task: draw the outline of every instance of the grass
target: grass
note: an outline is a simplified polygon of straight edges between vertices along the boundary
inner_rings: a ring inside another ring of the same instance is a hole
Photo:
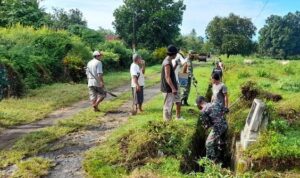
[[[34,90],[30,90],[26,96],[20,99],[13,98],[2,100],[0,103],[0,131],[6,128],[17,125],[29,123],[38,120],[42,119],[50,113],[55,110],[59,108],[67,106],[77,101],[88,98],[88,92],[86,84],[80,84],[60,83],[42,87]],[[104,75],[104,80],[106,83],[106,88],[111,89],[125,84],[129,84],[130,80],[130,76],[127,70],[120,72],[114,72]],[[159,81],[156,76],[160,65],[148,67],[146,76],[154,78]],[[153,84],[152,78],[149,85]]]

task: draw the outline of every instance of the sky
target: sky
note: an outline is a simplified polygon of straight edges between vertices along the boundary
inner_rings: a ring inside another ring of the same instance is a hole
[[[271,14],[283,16],[289,12],[293,12],[300,11],[300,0],[184,0],[186,7],[183,17],[182,25],[180,26],[182,34],[189,34],[194,27],[198,35],[205,36],[205,29],[209,22],[216,16],[228,16],[231,12],[242,17],[251,18],[258,30],[264,26],[266,20]],[[84,18],[88,23],[88,27],[95,29],[102,28],[114,30],[112,24],[114,20],[113,14],[114,10],[123,4],[123,0],[42,0],[41,5],[48,12],[52,12],[52,8],[55,7],[63,8],[66,10],[77,8],[83,12]]]

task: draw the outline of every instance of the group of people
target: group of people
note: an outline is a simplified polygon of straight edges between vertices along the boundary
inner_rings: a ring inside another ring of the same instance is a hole
[[[205,97],[201,96],[197,96],[196,102],[197,106],[201,112],[200,118],[202,122],[205,129],[212,128],[206,140],[206,156],[211,159],[215,161],[220,161],[221,156],[221,152],[225,145],[225,138],[228,126],[225,118],[225,114],[229,111],[228,107],[228,103],[227,88],[225,84],[221,82],[223,71],[223,66],[220,60],[216,64],[217,67],[213,70],[211,77],[212,83],[212,94],[211,102],[207,102]],[[167,55],[162,64],[161,79],[161,90],[164,96],[163,115],[164,120],[168,121],[172,119],[172,108],[175,103],[176,107],[176,119],[182,119],[180,112],[180,107],[182,103],[180,99],[180,88],[176,71],[176,66],[173,61],[177,61],[175,56],[178,56],[178,50],[175,46],[171,45],[167,49]],[[193,76],[192,66],[191,62],[193,58],[193,53],[191,50],[187,59],[190,65],[190,73],[189,78],[195,80]],[[187,100],[183,102],[187,103]]]
[[[164,96],[163,109],[163,118],[166,122],[172,120],[172,110],[174,103],[176,106],[176,120],[184,120],[181,114],[181,105],[188,105],[188,99],[192,81],[197,84],[197,82],[193,74],[193,65],[192,63],[196,56],[194,51],[190,51],[185,59],[183,56],[175,46],[171,45],[167,49],[167,53],[165,58],[162,63],[160,89]],[[212,128],[206,140],[206,156],[216,162],[220,157],[221,146],[224,146],[226,133],[228,126],[224,115],[229,112],[228,105],[227,86],[222,82],[223,66],[220,60],[213,71],[211,76],[212,84],[212,94],[211,102],[207,102],[205,97],[199,95],[196,100],[197,107],[201,110],[200,118],[205,129]],[[88,80],[89,95],[94,111],[96,112],[100,111],[98,106],[106,96],[105,86],[103,79],[103,71],[101,59],[102,53],[96,50],[93,54],[93,59],[88,62],[86,72]],[[143,112],[142,104],[144,99],[145,73],[145,62],[140,55],[134,54],[132,58],[132,63],[130,67],[131,83],[133,102],[133,109],[132,113]],[[181,86],[180,81],[180,73],[185,73],[187,77],[187,82],[184,84],[182,97],[180,90]]]

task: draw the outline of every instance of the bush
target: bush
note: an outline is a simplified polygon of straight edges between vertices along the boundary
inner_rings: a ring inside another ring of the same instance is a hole
[[[165,58],[167,54],[167,48],[163,47],[162,48],[158,48],[154,50],[153,55],[155,62],[156,63],[162,63],[162,62]]]
[[[13,70],[20,74],[21,79],[23,80],[26,87],[31,88],[35,88],[48,83],[71,80],[73,81],[77,81],[83,78],[82,72],[77,75],[78,70],[82,68],[84,63],[90,58],[89,49],[82,43],[80,39],[70,35],[67,31],[55,31],[45,28],[35,30],[30,27],[23,27],[18,25],[10,28],[0,28],[0,34],[1,38],[0,47],[0,57],[5,58],[9,61]]]
[[[153,57],[152,53],[145,49],[141,49],[136,52],[144,59],[142,60],[145,60],[146,65],[149,66],[156,64],[157,64],[154,58]]]
[[[24,92],[24,84],[22,81],[20,76],[13,68],[9,63],[7,60],[0,60],[0,100],[6,97],[13,96],[20,97]]]
[[[258,70],[257,72],[257,76],[260,77],[266,78],[270,78],[271,76],[270,72],[266,72],[265,70]]]
[[[99,45],[98,48],[98,49],[102,51],[109,52],[116,54],[119,56],[119,61],[118,66],[115,66],[112,68],[117,69],[128,69],[130,65],[132,62],[132,51],[125,46],[123,42],[119,41],[107,41],[104,43]],[[111,63],[109,62],[107,61],[107,63]],[[113,60],[115,59],[110,59]]]

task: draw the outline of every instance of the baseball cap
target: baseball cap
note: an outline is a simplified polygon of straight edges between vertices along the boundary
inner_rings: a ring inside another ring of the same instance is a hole
[[[100,52],[98,51],[94,51],[93,54],[93,56],[100,56]]]

